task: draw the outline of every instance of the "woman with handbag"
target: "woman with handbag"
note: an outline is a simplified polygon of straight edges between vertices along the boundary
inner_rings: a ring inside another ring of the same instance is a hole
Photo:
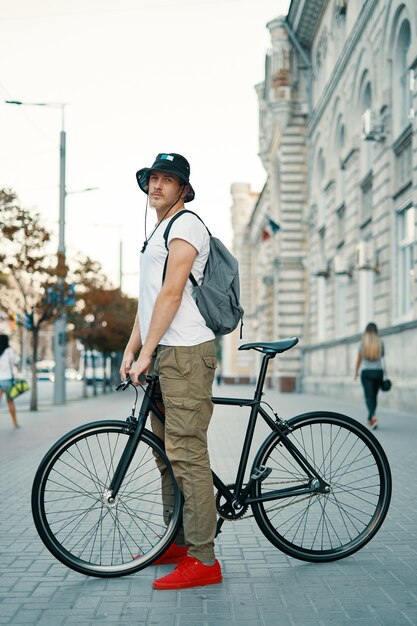
[[[8,395],[13,384],[14,377],[13,368],[17,360],[17,357],[15,353],[9,345],[9,340],[8,335],[0,334],[0,401],[4,392],[6,395],[8,405],[14,428],[19,428],[19,425],[17,421],[15,405],[13,399]]]
[[[361,382],[364,390],[365,400],[368,411],[368,424],[372,429],[376,429],[378,424],[378,420],[375,413],[377,404],[377,395],[383,379],[383,371],[382,358],[384,355],[384,346],[375,323],[370,322],[366,327],[359,345],[354,378],[356,381],[361,367]]]

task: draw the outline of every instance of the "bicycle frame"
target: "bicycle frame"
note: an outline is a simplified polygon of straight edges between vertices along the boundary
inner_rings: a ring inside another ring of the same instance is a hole
[[[212,472],[214,485],[226,500],[231,504],[242,506],[262,502],[320,491],[327,491],[328,485],[286,436],[291,429],[286,422],[282,420],[275,414],[276,420],[272,419],[261,405],[266,374],[269,361],[276,356],[276,353],[266,353],[263,358],[253,399],[241,398],[213,397],[212,400],[215,405],[234,406],[250,406],[251,409],[233,492],[223,482],[216,474]],[[308,486],[303,485],[271,491],[267,494],[257,497],[248,497],[253,485],[260,478],[251,476],[246,487],[242,489],[257,420],[259,413],[269,426],[272,432],[278,432],[282,437],[282,443],[305,472],[309,480]]]
[[[276,356],[275,352],[266,353],[263,357],[255,391],[253,398],[212,397],[213,404],[227,406],[251,406],[250,415],[233,490],[226,486],[217,474],[212,471],[213,484],[230,505],[237,509],[243,506],[291,496],[328,491],[329,487],[308,461],[285,435],[291,430],[287,423],[276,416],[275,422],[268,414],[261,405],[265,380],[269,361]],[[259,413],[272,430],[280,434],[282,443],[305,472],[308,480],[307,484],[271,491],[259,497],[253,497],[249,496],[253,485],[261,476],[251,476],[245,488],[243,488],[244,479],[257,420]],[[137,419],[134,414],[138,397],[136,389],[136,400],[132,410],[132,414],[127,421],[127,429],[132,435],[120,460],[115,472],[107,494],[110,503],[115,498],[119,490],[134,454],[147,420],[150,410],[163,422],[164,415],[154,400],[154,394],[158,378],[150,375]]]

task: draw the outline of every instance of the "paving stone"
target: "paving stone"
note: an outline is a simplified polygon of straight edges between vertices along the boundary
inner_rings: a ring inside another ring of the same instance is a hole
[[[3,603],[5,602],[0,603],[0,616],[4,618],[13,616],[13,615],[19,611],[21,607],[21,603],[16,601],[14,602],[9,604]]]
[[[40,619],[41,615],[41,611],[21,609],[13,616],[13,624],[35,624]]]
[[[112,579],[90,578],[69,570],[49,554],[36,534],[30,510],[30,489],[37,465],[50,444],[65,432],[84,421],[87,414],[102,415],[103,420],[120,412],[120,397],[110,394],[106,397],[71,403],[64,407],[44,407],[35,418],[40,421],[35,429],[31,414],[15,439],[7,438],[8,421],[0,419],[0,468],[3,480],[14,486],[0,512],[0,623],[48,626],[101,626],[105,624],[160,626],[220,626],[234,624],[242,626],[376,626],[417,625],[417,491],[408,478],[417,474],[417,462],[414,447],[417,436],[417,417],[398,412],[380,410],[381,429],[375,434],[386,449],[392,466],[394,490],[391,508],[382,529],[365,548],[344,560],[320,564],[298,561],[280,552],[261,534],[253,518],[226,524],[217,541],[217,549],[224,576],[224,584],[179,591],[156,591],[151,588],[153,579],[170,571],[168,567],[150,568],[127,577]],[[215,467],[224,480],[234,481],[239,441],[243,441],[243,428],[240,410],[233,409],[226,415],[214,416],[209,436]],[[281,405],[280,415],[288,416],[321,407],[349,414],[358,413],[358,405],[302,394],[282,394],[268,389],[265,399],[275,406]],[[238,388],[237,395],[248,396],[245,389]],[[227,395],[233,395],[231,387],[223,387]],[[257,439],[258,443],[266,437],[264,430]]]

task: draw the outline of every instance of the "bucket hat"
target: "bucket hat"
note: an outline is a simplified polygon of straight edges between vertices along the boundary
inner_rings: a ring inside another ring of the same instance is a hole
[[[149,178],[151,170],[156,170],[171,173],[179,177],[182,182],[188,185],[189,189],[188,193],[184,198],[184,202],[188,202],[193,200],[195,196],[195,193],[189,181],[190,171],[190,166],[186,158],[179,154],[175,153],[159,153],[151,167],[140,169],[136,174],[136,178],[139,186],[142,191],[147,194],[149,187]]]

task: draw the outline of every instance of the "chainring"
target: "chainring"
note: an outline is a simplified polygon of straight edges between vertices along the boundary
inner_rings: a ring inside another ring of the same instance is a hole
[[[215,498],[216,507],[219,514],[221,518],[227,521],[234,521],[242,518],[246,513],[250,505],[243,505],[237,509],[233,508],[233,505],[224,500],[224,496],[218,491]],[[232,491],[235,484],[229,484],[225,486]]]

